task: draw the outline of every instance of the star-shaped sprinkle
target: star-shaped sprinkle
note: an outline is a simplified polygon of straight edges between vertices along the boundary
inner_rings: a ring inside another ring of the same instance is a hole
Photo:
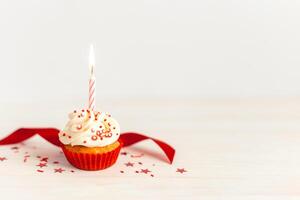
[[[0,161],[3,161],[8,159],[5,157],[0,157]]]
[[[39,168],[46,167],[47,167],[47,164],[45,163],[40,163],[37,165],[35,165],[41,167]]]
[[[134,163],[128,162],[124,164],[128,167],[133,167],[134,165]]]
[[[188,172],[183,168],[177,168],[177,171],[176,172],[183,174],[184,172]]]
[[[42,162],[48,162],[48,157],[44,157],[39,160]]]
[[[150,172],[152,172],[147,169],[141,169],[141,171],[139,172],[147,174]]]
[[[119,154],[124,155],[125,155],[125,156],[129,153],[125,152],[122,152]]]
[[[54,173],[62,173],[64,170],[65,172],[65,170],[61,168],[56,168],[58,169],[54,169]]]

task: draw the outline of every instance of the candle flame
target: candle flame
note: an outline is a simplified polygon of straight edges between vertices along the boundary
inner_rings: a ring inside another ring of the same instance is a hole
[[[92,44],[90,46],[89,61],[89,65],[91,73],[91,75],[95,75],[94,74],[95,61],[94,48]]]

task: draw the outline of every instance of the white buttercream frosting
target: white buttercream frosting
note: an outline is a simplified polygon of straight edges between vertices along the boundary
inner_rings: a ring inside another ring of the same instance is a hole
[[[120,127],[117,121],[111,117],[111,115],[107,113],[88,110],[76,110],[69,114],[69,121],[66,125],[64,129],[60,131],[59,135],[59,139],[63,144],[68,145],[80,145],[88,147],[102,147],[113,143],[117,141],[120,135]]]

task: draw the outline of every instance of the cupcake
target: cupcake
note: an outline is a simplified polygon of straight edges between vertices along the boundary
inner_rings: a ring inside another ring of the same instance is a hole
[[[76,110],[69,114],[69,121],[63,130],[59,132],[59,139],[61,142],[63,151],[68,161],[74,166],[83,170],[101,170],[111,166],[115,163],[118,157],[122,144],[119,139],[120,133],[120,127],[117,121],[111,117],[111,115],[107,113],[82,109],[84,110]]]

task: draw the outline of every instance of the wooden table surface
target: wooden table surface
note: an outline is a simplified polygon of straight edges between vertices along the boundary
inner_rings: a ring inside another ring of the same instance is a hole
[[[166,141],[173,146],[177,151],[173,165],[168,164],[158,148],[152,142],[144,142],[122,150],[122,154],[114,166],[104,171],[90,172],[77,170],[68,164],[60,150],[37,137],[22,144],[0,147],[0,158],[0,199],[58,199],[133,199],[296,199],[300,197],[300,98],[253,98],[251,99],[188,99],[116,100],[112,101],[104,100],[101,109],[110,112],[120,123],[123,131],[138,131]],[[80,102],[56,102],[52,101],[47,104],[31,103],[4,103],[0,104],[1,112],[1,137],[18,127],[25,126],[50,126],[62,128],[67,120],[67,113],[73,110],[75,105],[80,108]],[[41,163],[46,163],[45,167],[37,166]],[[125,166],[129,161],[134,166]],[[56,171],[61,168],[62,174]],[[152,172],[143,173],[147,169]]]

